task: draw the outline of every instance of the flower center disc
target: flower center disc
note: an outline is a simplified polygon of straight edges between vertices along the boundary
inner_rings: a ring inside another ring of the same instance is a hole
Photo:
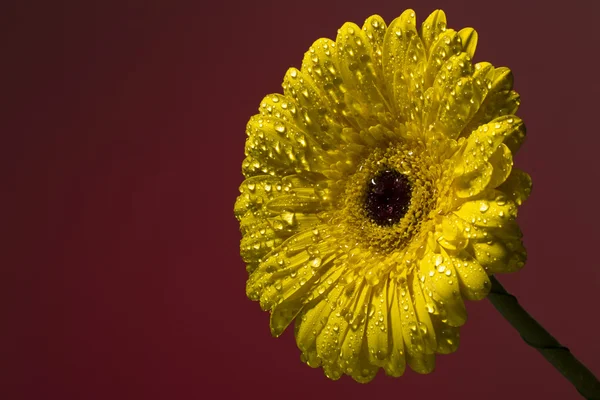
[[[390,226],[400,221],[407,211],[410,203],[412,188],[409,181],[406,176],[393,169],[386,169],[376,174],[368,183],[365,204],[365,209],[369,217],[377,224],[381,226]]]

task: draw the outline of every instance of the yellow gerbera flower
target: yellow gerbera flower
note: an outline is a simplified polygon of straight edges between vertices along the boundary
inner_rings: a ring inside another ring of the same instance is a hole
[[[434,369],[435,354],[455,352],[459,342],[459,327],[467,320],[463,298],[476,301],[488,295],[491,274],[515,271],[524,265],[526,254],[516,220],[517,207],[530,193],[531,181],[527,174],[512,167],[512,158],[525,137],[523,121],[514,115],[520,102],[509,69],[484,62],[471,64],[478,37],[472,27],[456,31],[447,28],[444,11],[433,11],[418,31],[414,11],[407,10],[387,27],[381,16],[369,16],[362,28],[347,22],[338,32],[336,40],[318,39],[304,56],[301,69],[290,68],[284,77],[283,93],[266,96],[248,124],[243,171],[245,178],[234,208],[242,230],[241,254],[248,268],[247,296],[271,312],[271,332],[278,337],[294,319],[296,339],[304,361],[312,367],[322,366],[327,376],[335,380],[345,373],[360,382],[370,381],[381,366],[389,376],[402,376],[406,363],[418,373],[429,373]]]

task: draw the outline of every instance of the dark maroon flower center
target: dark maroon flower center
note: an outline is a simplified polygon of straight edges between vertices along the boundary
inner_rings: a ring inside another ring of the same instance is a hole
[[[398,222],[406,213],[410,204],[412,188],[409,181],[406,176],[393,169],[387,169],[379,172],[368,182],[365,205],[365,209],[369,217],[377,224],[381,226],[389,226]]]

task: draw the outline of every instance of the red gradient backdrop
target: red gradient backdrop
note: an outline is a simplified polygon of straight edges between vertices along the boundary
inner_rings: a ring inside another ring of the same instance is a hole
[[[255,113],[263,95],[279,91],[286,68],[300,65],[303,54],[317,37],[333,37],[344,21],[358,22],[377,12],[389,22],[406,8],[414,7],[421,22],[435,8],[445,8],[451,27],[475,26],[481,36],[476,59],[512,67],[523,103],[520,113],[528,125],[528,137],[516,164],[532,174],[535,189],[519,215],[530,257],[524,271],[500,279],[532,314],[596,373],[600,375],[598,227],[597,197],[599,136],[597,123],[600,82],[596,76],[600,36],[597,29],[598,2],[573,0],[556,7],[550,2],[498,1],[264,1],[256,2],[202,1],[4,2],[0,13],[2,161],[2,263],[0,269],[0,397],[4,399],[273,399],[400,398],[523,399],[579,399],[577,392],[536,352],[527,347],[487,301],[468,304],[469,316],[457,354],[438,357],[436,371],[424,377],[409,371],[399,380],[380,375],[369,385],[358,384],[345,377],[335,383],[300,362],[292,331],[275,340],[269,336],[268,315],[245,297],[246,272],[238,253],[239,233],[232,209],[240,182],[246,120]]]

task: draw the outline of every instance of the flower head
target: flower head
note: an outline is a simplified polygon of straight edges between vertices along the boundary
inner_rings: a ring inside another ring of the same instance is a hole
[[[455,352],[459,341],[459,327],[467,320],[463,299],[478,300],[488,295],[491,274],[515,271],[524,265],[526,255],[515,219],[517,208],[530,192],[531,180],[526,173],[513,168],[513,155],[519,148],[526,132],[522,121],[514,115],[519,105],[510,70],[484,62],[471,64],[478,37],[474,29],[447,30],[444,11],[434,11],[418,29],[413,10],[408,10],[388,25],[377,15],[368,18],[362,28],[347,22],[338,32],[336,40],[318,39],[304,56],[301,69],[290,68],[284,77],[283,94],[265,96],[256,115],[248,122],[243,172],[245,177],[234,209],[242,230],[241,254],[248,268],[247,296],[271,312],[271,332],[277,337],[294,320],[296,339],[304,361],[312,367],[322,366],[327,376],[335,380],[345,373],[361,383],[371,380],[381,366],[391,376],[401,376],[407,364],[418,373],[429,373],[434,369],[435,354]]]

